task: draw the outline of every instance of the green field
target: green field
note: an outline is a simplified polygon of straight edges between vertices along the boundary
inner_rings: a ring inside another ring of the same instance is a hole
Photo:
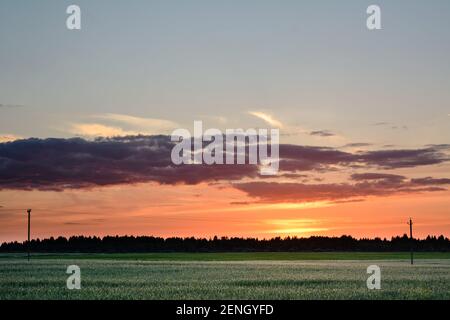
[[[110,254],[106,253],[80,254],[76,253],[64,254],[32,254],[32,260],[43,259],[64,259],[83,260],[87,259],[92,260],[125,260],[148,261],[249,261],[284,260],[288,261],[297,260],[401,260],[410,259],[410,253],[406,252],[230,252],[226,253],[118,253]],[[450,252],[419,252],[414,254],[415,258],[420,260],[425,259],[450,259]],[[0,254],[0,259],[22,259],[27,256],[23,254]]]
[[[399,253],[203,253],[197,254],[177,253],[167,254],[97,254],[35,255],[29,263],[22,255],[0,254],[0,299],[450,299],[450,255],[443,253],[430,253],[416,254],[417,261],[414,266],[409,265],[409,254]],[[81,269],[81,290],[67,290],[66,285],[66,267],[73,264],[78,265]],[[367,275],[366,270],[371,263],[381,267],[381,290],[368,290],[366,284]]]

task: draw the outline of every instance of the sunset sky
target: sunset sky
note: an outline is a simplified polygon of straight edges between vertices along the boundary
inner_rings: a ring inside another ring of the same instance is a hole
[[[366,9],[373,1],[313,1],[283,0],[211,1],[207,0],[115,1],[109,0],[43,1],[5,0],[0,2],[0,242],[26,239],[26,208],[32,208],[32,237],[83,235],[231,236],[271,237],[350,234],[356,237],[389,237],[406,233],[409,216],[415,220],[415,236],[450,234],[450,1],[375,1],[382,9],[382,30],[370,31],[366,28]],[[194,121],[202,120],[205,128],[280,128],[280,173],[275,177],[262,177],[254,165],[172,165],[170,133],[177,128],[192,130]],[[66,8],[73,3],[81,6],[82,30],[66,29]]]

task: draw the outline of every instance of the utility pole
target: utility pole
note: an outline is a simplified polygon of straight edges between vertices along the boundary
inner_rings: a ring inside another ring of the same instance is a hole
[[[29,209],[27,210],[28,216],[28,238],[27,249],[28,253],[27,258],[28,256],[28,261],[30,261],[30,225],[31,211],[33,210]]]
[[[411,265],[415,264],[414,263],[413,256],[413,223],[411,217],[408,223],[408,224],[410,227],[410,249],[411,261]]]

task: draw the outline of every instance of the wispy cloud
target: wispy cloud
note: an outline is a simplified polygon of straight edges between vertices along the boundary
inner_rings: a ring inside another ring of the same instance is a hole
[[[21,137],[16,135],[10,134],[0,134],[0,143],[2,143],[14,141],[23,138]]]
[[[312,131],[308,134],[310,135],[313,136],[328,137],[332,137],[337,135],[328,130],[318,130],[316,131]]]
[[[172,121],[162,119],[150,118],[139,117],[123,114],[107,113],[105,114],[95,115],[92,117],[96,118],[123,124],[131,127],[136,131],[148,134],[158,134],[166,133],[180,126],[178,124]]]
[[[363,148],[373,146],[373,144],[371,143],[348,143],[341,147],[342,148]]]
[[[127,131],[122,129],[118,127],[108,126],[102,124],[94,123],[76,123],[71,125],[70,129],[69,127],[69,132],[73,134],[78,136],[89,137],[112,137],[132,135],[136,135],[139,133],[132,131]]]
[[[339,143],[343,143],[346,139],[342,135],[335,133],[330,130],[322,130],[310,129],[304,128],[298,125],[292,125],[288,123],[283,123],[272,115],[268,113],[260,111],[249,111],[248,114],[253,116],[265,122],[272,127],[275,128],[283,129],[281,135],[283,136],[287,136],[306,135],[318,140],[321,139],[321,140],[325,139],[330,142]]]
[[[378,123],[374,123],[373,126],[384,127],[389,127],[391,129],[395,130],[400,129],[407,130],[408,128],[408,126],[404,125],[398,125],[388,122],[376,122]]]
[[[98,120],[103,120],[107,123],[73,123],[69,125],[68,132],[77,136],[90,137],[118,137],[123,136],[146,135],[168,134],[175,128],[179,127],[177,123],[168,120],[149,118],[145,118],[121,114],[107,113],[105,114],[100,114],[90,116]]]
[[[376,122],[378,123],[374,123],[373,126],[382,126],[391,125],[387,122]]]
[[[247,113],[258,118],[264,121],[271,126],[277,128],[283,128],[283,124],[272,116],[266,113],[257,111],[251,111]]]
[[[0,104],[0,108],[20,108],[24,107],[23,105],[9,104]]]

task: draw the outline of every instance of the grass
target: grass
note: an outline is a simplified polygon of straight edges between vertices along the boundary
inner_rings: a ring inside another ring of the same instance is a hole
[[[274,261],[317,260],[401,260],[410,259],[410,253],[406,252],[239,252],[217,253],[180,253],[94,253],[90,254],[84,253],[80,254],[76,253],[72,254],[33,254],[31,259],[54,259],[59,260],[63,259],[90,260],[151,261],[265,261],[267,260]],[[450,252],[421,252],[413,254],[416,259],[450,259]],[[0,254],[0,259],[19,258],[23,258],[25,254]]]
[[[0,299],[450,299],[450,260],[447,254],[432,254],[426,258],[420,258],[414,266],[410,266],[408,260],[402,258],[404,254],[391,254],[369,253],[362,254],[346,253],[269,253],[187,254],[172,254],[73,255],[69,254],[56,256],[37,255],[29,263],[22,256],[0,255]],[[67,290],[66,285],[66,267],[76,263],[81,269],[82,290]],[[371,263],[381,267],[381,290],[368,290],[366,284],[367,276],[366,269]],[[322,259],[334,257],[338,259],[328,260]],[[353,260],[344,260],[351,256]]]

